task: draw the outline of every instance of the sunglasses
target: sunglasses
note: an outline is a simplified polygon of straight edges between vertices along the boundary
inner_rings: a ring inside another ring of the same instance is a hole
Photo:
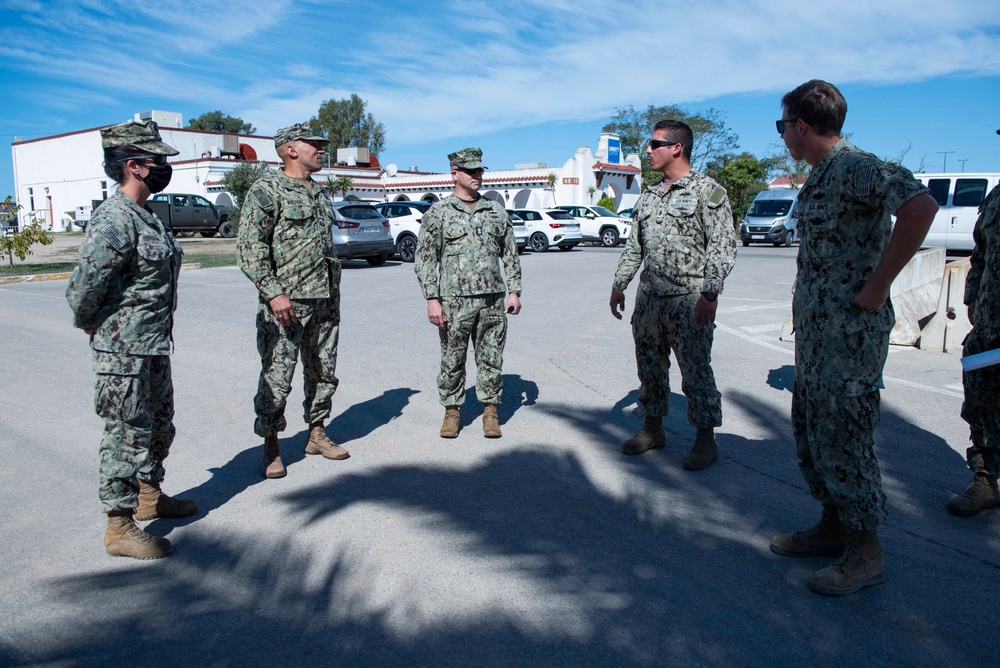
[[[154,155],[145,155],[129,156],[118,160],[118,162],[126,162],[130,160],[133,160],[137,162],[143,162],[147,160],[153,161],[154,165],[163,166],[167,164],[167,156],[160,154],[156,154]]]
[[[652,150],[656,150],[663,147],[670,146],[681,143],[682,142],[667,140],[649,139],[647,142],[647,146]]]
[[[792,123],[796,121],[800,120],[800,118],[794,117],[795,118],[790,118],[778,120],[775,121],[777,131],[779,134],[783,134],[785,130],[786,123]]]

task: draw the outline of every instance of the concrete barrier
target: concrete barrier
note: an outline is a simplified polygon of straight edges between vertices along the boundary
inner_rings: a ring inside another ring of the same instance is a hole
[[[896,317],[896,323],[890,335],[890,344],[916,346],[920,338],[922,325],[932,319],[937,309],[946,257],[945,249],[936,248],[919,251],[901,271],[891,286],[890,294]],[[782,326],[780,340],[790,342],[795,341],[791,315]]]
[[[963,302],[967,275],[970,268],[970,259],[965,259],[949,263],[946,267],[942,281],[936,311],[934,315],[920,331],[919,349],[950,353],[962,353],[962,343],[965,337],[971,331],[972,326],[968,319],[967,309]]]
[[[896,317],[896,323],[890,335],[890,344],[897,345],[916,346],[920,338],[922,326],[928,322],[938,309],[938,303],[946,261],[946,252],[944,248],[924,249],[915,254],[895,279],[889,291]]]

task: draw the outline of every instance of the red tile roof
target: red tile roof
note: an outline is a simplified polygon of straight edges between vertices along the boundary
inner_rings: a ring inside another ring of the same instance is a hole
[[[592,170],[597,171],[627,173],[637,174],[642,172],[641,168],[630,165],[626,165],[609,163],[603,163],[599,161],[593,165]]]

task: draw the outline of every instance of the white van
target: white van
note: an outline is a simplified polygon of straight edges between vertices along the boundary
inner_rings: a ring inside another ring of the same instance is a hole
[[[941,247],[950,250],[970,251],[975,247],[972,234],[978,215],[978,210],[987,195],[1000,181],[1000,173],[946,173],[928,174],[918,173],[913,176],[929,188],[932,196],[939,205],[939,210],[923,243],[923,247]]]
[[[742,245],[746,247],[753,243],[771,243],[775,246],[790,246],[792,242],[799,239],[799,233],[797,229],[798,209],[797,198],[800,190],[779,188],[760,191],[748,209],[740,226],[740,234]]]

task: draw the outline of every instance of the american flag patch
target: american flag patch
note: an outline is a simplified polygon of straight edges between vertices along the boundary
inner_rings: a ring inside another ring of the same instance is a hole
[[[258,188],[251,191],[251,196],[255,199],[259,206],[266,210],[270,210],[272,207],[272,201],[268,194],[262,188]]]
[[[126,249],[128,245],[127,240],[122,237],[117,228],[108,225],[100,230],[102,234],[115,249],[122,251]]]
[[[860,165],[855,171],[854,178],[854,184],[856,193],[860,195],[869,195],[874,189],[876,174],[876,170],[874,165],[870,163]]]

